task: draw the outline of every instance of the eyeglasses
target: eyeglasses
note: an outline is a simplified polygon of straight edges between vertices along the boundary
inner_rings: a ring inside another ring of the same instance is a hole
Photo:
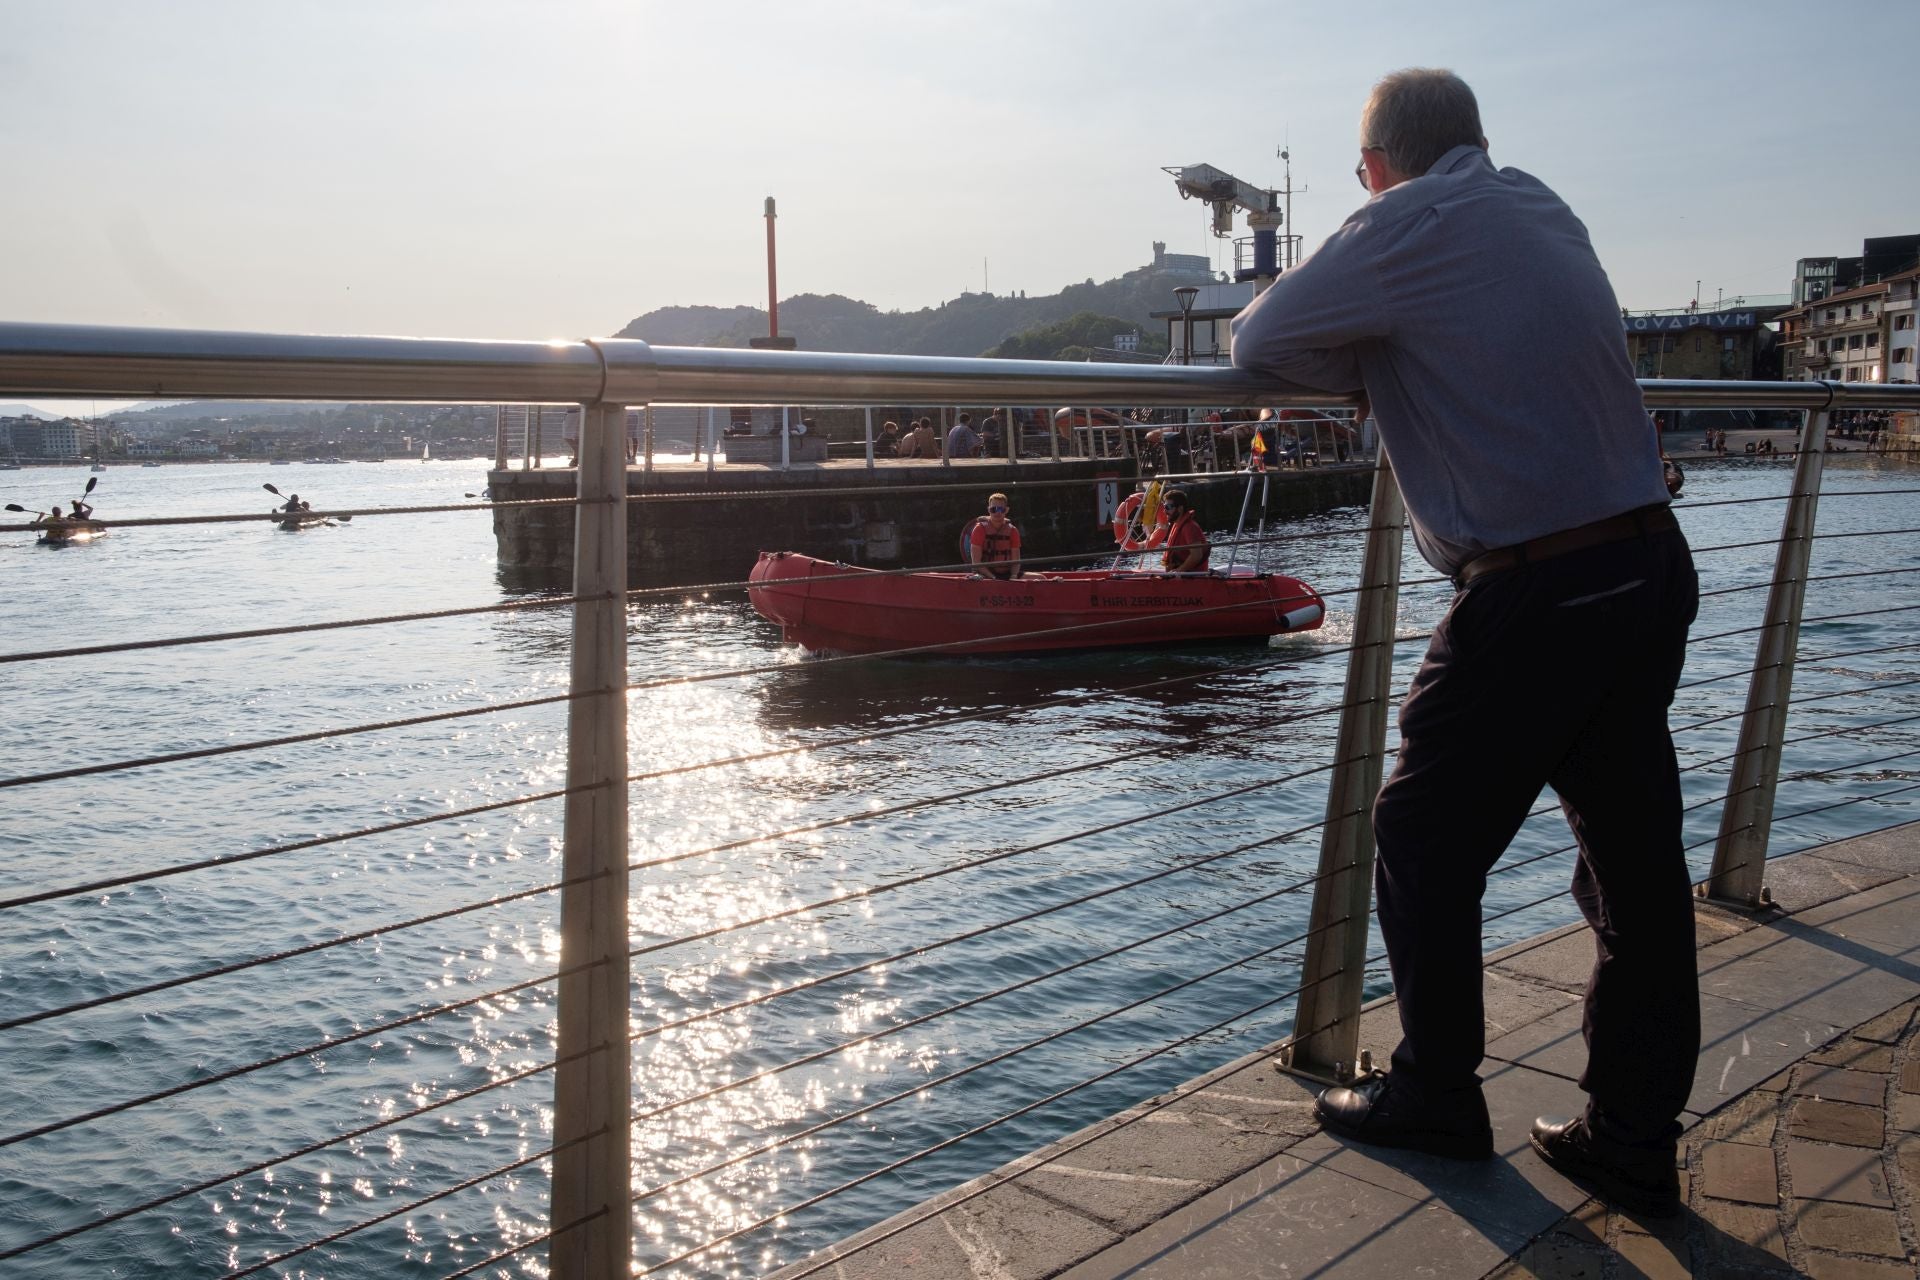
[[[993,505],[988,508],[989,513],[996,514],[1004,514],[1008,511],[1008,507],[1004,505]]]
[[[1356,164],[1355,175],[1361,186],[1369,195],[1373,194],[1366,175],[1364,159]],[[1374,146],[1363,146],[1359,149],[1364,153],[1368,151],[1384,151],[1384,147]]]

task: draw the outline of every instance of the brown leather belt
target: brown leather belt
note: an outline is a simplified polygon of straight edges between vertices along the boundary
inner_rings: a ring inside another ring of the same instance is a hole
[[[1542,536],[1523,543],[1488,551],[1468,562],[1454,575],[1455,586],[1462,588],[1484,575],[1594,547],[1678,529],[1679,525],[1668,504],[1658,503],[1588,524]]]

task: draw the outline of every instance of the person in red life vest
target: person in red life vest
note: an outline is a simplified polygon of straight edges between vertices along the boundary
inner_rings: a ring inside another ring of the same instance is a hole
[[[1020,575],[1020,531],[1008,518],[1008,500],[1005,494],[996,492],[989,496],[987,514],[974,520],[967,534],[968,559],[975,567],[974,572],[1009,580]]]
[[[1179,489],[1171,489],[1164,495],[1163,504],[1169,523],[1164,564],[1167,570],[1173,572],[1199,572],[1207,569],[1210,555],[1210,545],[1200,524],[1190,507],[1186,493]]]

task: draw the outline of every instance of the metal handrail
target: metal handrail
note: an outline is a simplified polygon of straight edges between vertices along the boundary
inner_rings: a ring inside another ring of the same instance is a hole
[[[0,395],[163,398],[372,400],[533,404],[883,404],[999,401],[1146,404],[1255,408],[1352,404],[1357,397],[1307,388],[1239,369],[1218,366],[1102,365],[1069,362],[655,346],[639,340],[610,338],[545,342],[306,335],[0,322]],[[1920,387],[1851,383],[1650,379],[1641,382],[1649,406],[1667,408],[1920,409]]]

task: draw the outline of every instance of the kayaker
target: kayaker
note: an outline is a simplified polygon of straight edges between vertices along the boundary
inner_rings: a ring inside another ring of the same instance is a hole
[[[1191,509],[1186,492],[1176,488],[1168,491],[1161,500],[1169,523],[1164,564],[1169,572],[1199,572],[1207,569],[1210,555],[1210,545],[1198,519]]]
[[[90,519],[94,508],[82,500],[76,499],[71,503],[70,518],[76,521],[84,521]]]
[[[297,494],[290,494],[283,510],[291,515],[310,510],[310,504],[302,501]]]
[[[61,507],[55,505],[48,512],[33,523],[42,527],[52,527],[59,526],[65,523]]]
[[[1009,506],[1006,494],[997,492],[989,495],[987,514],[972,521],[967,536],[969,561],[976,567],[974,572],[1004,579],[1020,577],[1020,531],[1008,517]]]

